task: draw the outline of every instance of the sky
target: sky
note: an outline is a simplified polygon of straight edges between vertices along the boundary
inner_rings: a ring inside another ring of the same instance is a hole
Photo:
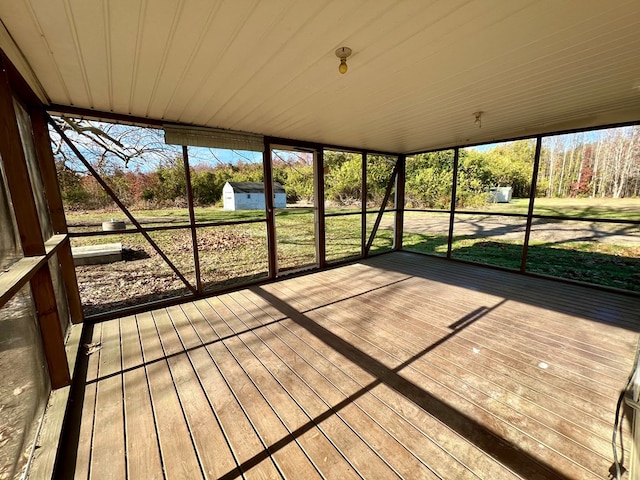
[[[188,151],[190,164],[195,165],[201,163],[212,165],[223,164],[234,164],[241,160],[245,163],[262,163],[262,152],[223,149],[215,148],[209,148],[189,147]]]

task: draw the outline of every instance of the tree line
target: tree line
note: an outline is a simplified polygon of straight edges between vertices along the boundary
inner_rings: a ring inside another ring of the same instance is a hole
[[[62,119],[57,119],[79,146],[80,150],[125,205],[140,208],[157,208],[186,205],[186,176],[181,150],[165,146],[159,131],[146,128]],[[536,193],[537,197],[630,197],[640,195],[640,127],[635,126],[565,135],[545,137],[542,143]],[[514,197],[529,197],[534,163],[535,140],[528,139],[481,148],[466,148],[459,151],[456,193],[458,209],[482,206],[488,202],[490,187],[512,187]],[[407,206],[413,208],[449,209],[451,199],[454,157],[453,149],[407,157],[405,195]],[[200,206],[220,204],[225,182],[263,181],[262,164],[248,161],[239,154],[233,162],[211,161],[196,163],[189,167],[194,202]],[[92,176],[88,174],[57,136],[52,134],[58,177],[63,199],[68,208],[97,209],[112,207],[112,201]],[[325,151],[324,156],[325,198],[336,205],[358,205],[362,195],[362,155],[347,152]],[[273,179],[285,187],[288,203],[313,200],[313,159],[309,154],[293,152],[275,152],[273,159]],[[396,158],[369,154],[367,158],[367,201],[376,204],[382,201]]]
[[[549,197],[610,197],[614,198],[637,197],[640,193],[640,126],[634,126],[579,133],[546,138],[543,146],[540,170],[538,180],[538,191]]]

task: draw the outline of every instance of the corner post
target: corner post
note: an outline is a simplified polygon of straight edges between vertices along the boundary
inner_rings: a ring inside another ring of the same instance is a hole
[[[397,163],[397,173],[396,180],[395,197],[394,201],[395,205],[395,218],[394,241],[393,249],[397,251],[402,249],[403,245],[403,233],[404,219],[405,197],[406,169],[406,155],[402,154],[398,156]]]
[[[263,163],[263,178],[264,184],[267,231],[268,263],[268,279],[274,279],[277,275],[278,270],[277,261],[277,250],[276,241],[274,201],[273,176],[273,171],[271,159],[271,143],[270,138],[264,136]]]
[[[51,148],[51,140],[49,134],[47,121],[43,110],[32,109],[30,113],[32,124],[37,158],[43,181],[53,229],[55,233],[67,235],[68,231],[62,198],[57,178],[55,162]],[[60,267],[69,307],[70,319],[73,324],[78,324],[84,322],[84,315],[78,285],[69,237],[67,236],[63,244],[58,251],[57,259]]]
[[[3,58],[0,62],[0,151],[8,183],[23,251],[25,257],[45,256],[46,252],[37,210],[17,121],[12,90]],[[52,387],[56,389],[70,384],[70,374],[64,344],[64,338],[59,318],[53,285],[48,263],[45,263],[36,273],[31,281],[32,297],[35,305]]]
[[[450,259],[452,255],[452,247],[454,227],[455,211],[456,207],[457,193],[457,182],[459,162],[459,147],[454,148],[454,159],[452,179],[452,187],[450,211],[449,228],[447,243],[447,251],[446,258]]]
[[[537,187],[537,180],[539,168],[541,152],[542,138],[539,134],[536,138],[536,143],[532,176],[529,198],[529,202],[525,233],[521,260],[520,271],[524,273],[526,271],[526,267],[528,254],[528,248],[532,225],[534,205]]]

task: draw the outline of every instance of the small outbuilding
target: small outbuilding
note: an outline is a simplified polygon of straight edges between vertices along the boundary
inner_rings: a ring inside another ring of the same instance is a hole
[[[265,210],[264,182],[227,182],[223,188],[223,210]],[[274,190],[274,204],[275,208],[286,208],[286,192],[282,185],[274,181],[273,192]]]
[[[489,193],[490,199],[488,200],[492,203],[511,203],[513,188],[509,186],[507,187],[493,187],[489,189]]]

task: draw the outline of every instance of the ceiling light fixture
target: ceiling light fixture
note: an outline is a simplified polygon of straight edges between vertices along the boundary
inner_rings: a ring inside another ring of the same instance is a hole
[[[352,54],[352,50],[348,47],[339,47],[335,52],[336,56],[340,59],[340,64],[338,69],[341,74],[345,74],[348,70],[348,67],[346,61],[348,57]]]
[[[478,111],[473,114],[475,117],[475,121],[474,123],[479,127],[477,128],[481,128],[482,124],[482,122],[481,117],[483,113],[482,111]]]

